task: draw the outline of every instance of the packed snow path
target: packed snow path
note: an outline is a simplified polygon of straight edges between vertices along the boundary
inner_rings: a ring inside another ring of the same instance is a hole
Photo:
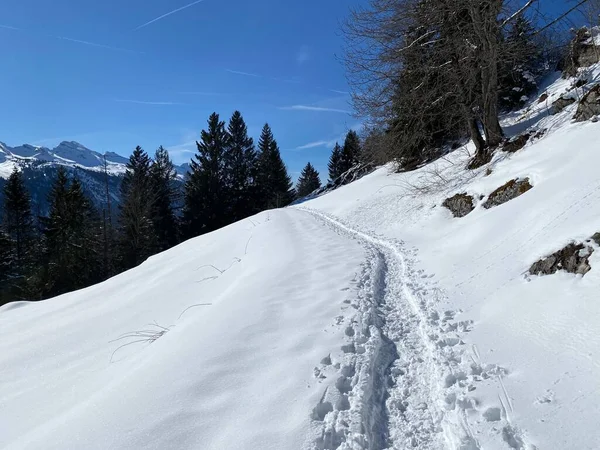
[[[339,366],[335,388],[328,387],[313,413],[313,419],[316,423],[314,449],[450,449],[475,450],[489,448],[536,449],[509,419],[514,407],[501,379],[505,372],[500,366],[482,364],[476,347],[466,352],[460,336],[471,329],[471,321],[455,321],[456,311],[438,311],[436,307],[441,295],[440,291],[427,283],[428,277],[412,269],[409,253],[403,249],[403,242],[388,240],[359,231],[322,212],[302,208],[341,235],[358,240],[366,249],[368,257],[357,285],[358,289],[356,300],[352,305],[358,311],[345,331],[349,341],[343,348],[346,356]],[[499,392],[498,405],[479,411],[476,398],[472,394],[478,382],[493,380]]]

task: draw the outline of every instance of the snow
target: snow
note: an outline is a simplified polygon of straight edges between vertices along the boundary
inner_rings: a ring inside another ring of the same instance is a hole
[[[600,438],[600,391],[600,306],[597,293],[600,282],[600,249],[595,243],[589,260],[592,270],[583,277],[562,272],[547,277],[526,274],[531,264],[574,241],[583,242],[600,230],[599,123],[570,123],[577,104],[549,116],[549,106],[562,94],[581,96],[590,85],[573,92],[573,81],[554,78],[544,87],[549,99],[541,104],[535,98],[522,110],[505,117],[503,125],[510,137],[528,131],[537,136],[515,154],[497,152],[491,164],[475,171],[464,170],[473,149],[470,144],[415,172],[396,174],[389,165],[346,186],[290,208],[262,213],[153,257],[139,267],[96,286],[43,302],[10,304],[0,308],[0,449],[275,449],[280,450],[449,449],[471,450],[596,449]],[[482,206],[490,192],[515,178],[528,178],[534,188],[517,198],[488,210]],[[475,210],[459,220],[442,206],[443,199],[464,192],[475,197]]]
[[[331,352],[334,362],[342,356],[343,328],[334,325],[333,318],[350,314],[340,310],[364,253],[362,247],[326,229],[305,212],[286,210],[262,214],[214,233],[193,240],[149,260],[141,266],[97,286],[44,302],[11,304],[0,309],[0,448],[21,449],[192,448],[299,449],[309,434],[309,414],[322,394],[322,384],[313,376],[314,367]],[[116,349],[136,338],[112,342],[122,334],[147,329],[152,322],[173,328],[152,344],[139,343]],[[224,273],[204,265],[213,264]]]

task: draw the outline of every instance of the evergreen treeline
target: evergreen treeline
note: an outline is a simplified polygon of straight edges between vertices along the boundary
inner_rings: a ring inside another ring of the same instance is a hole
[[[63,168],[59,169],[48,194],[49,212],[45,217],[34,217],[32,203],[22,171],[15,169],[8,180],[3,193],[4,200],[0,230],[0,305],[10,301],[44,299],[89,286],[140,264],[152,255],[170,248],[182,241],[217,229],[269,208],[286,206],[297,197],[270,126],[265,124],[256,147],[240,112],[235,111],[226,125],[215,112],[208,120],[207,129],[202,132],[182,193],[176,182],[177,175],[167,150],[160,146],[152,157],[139,146],[132,152],[120,188],[120,203],[113,223],[108,184],[106,209],[97,211],[86,196],[78,177]],[[305,169],[298,186],[301,193],[309,193],[320,186],[318,174],[310,164]]]

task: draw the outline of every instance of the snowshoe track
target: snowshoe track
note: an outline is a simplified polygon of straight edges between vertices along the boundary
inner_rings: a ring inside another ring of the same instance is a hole
[[[455,319],[459,312],[437,310],[444,294],[429,282],[423,272],[412,268],[414,255],[404,250],[402,242],[388,240],[359,231],[326,214],[305,208],[297,208],[310,214],[338,233],[360,241],[367,251],[368,256],[358,277],[356,299],[345,301],[357,310],[346,327],[347,344],[341,347],[342,359],[333,363],[330,356],[324,358],[316,372],[336,369],[335,387],[326,389],[311,418],[315,437],[309,447],[313,450],[366,450],[439,449],[480,450],[478,434],[483,432],[488,445],[493,440],[495,447],[519,450],[534,450],[535,446],[528,443],[526,437],[509,419],[514,405],[501,380],[509,372],[502,367],[482,363],[477,348],[468,349],[461,338],[472,329],[472,321]],[[496,383],[499,394],[498,406],[480,405],[476,397],[476,386],[481,382]]]

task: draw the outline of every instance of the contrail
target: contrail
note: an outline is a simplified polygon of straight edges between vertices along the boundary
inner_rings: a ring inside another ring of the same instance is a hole
[[[259,78],[263,78],[262,75],[246,72],[228,69],[226,69],[226,72],[233,74],[245,76]]]
[[[158,17],[134,29],[136,30],[133,31],[136,31],[162,19],[176,13],[188,8],[204,1],[205,0],[198,0],[194,2],[174,10]]]
[[[291,106],[281,107],[278,109],[285,110],[307,111],[324,112],[331,112],[338,113],[351,114],[351,112],[347,110],[338,109],[312,106],[300,105],[295,105]]]
[[[114,99],[115,102],[124,103],[128,103],[144,105],[161,105],[165,106],[172,105],[185,105],[184,103],[165,101],[141,101],[137,100],[121,99]]]
[[[135,53],[142,53],[133,50],[125,49],[106,45],[87,41],[70,38],[61,36],[52,36],[57,39],[71,42],[76,43],[102,48],[118,51],[121,51]]]

